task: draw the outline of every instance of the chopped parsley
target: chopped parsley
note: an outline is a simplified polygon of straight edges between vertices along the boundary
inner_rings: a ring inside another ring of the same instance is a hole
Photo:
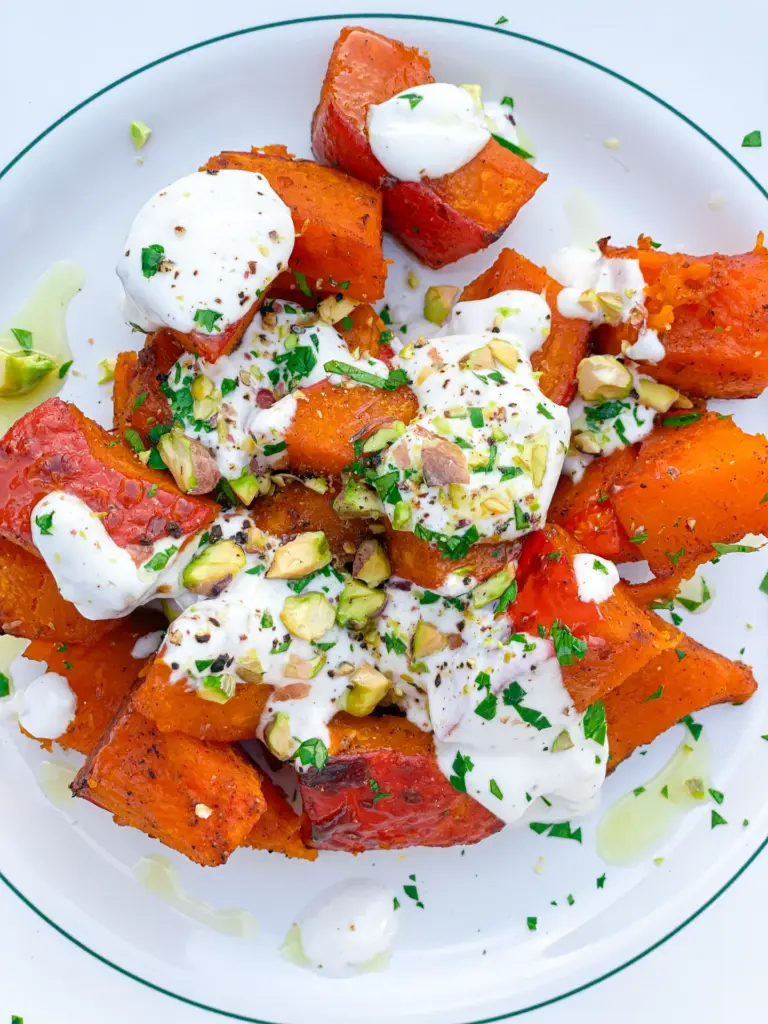
[[[449,777],[449,781],[454,788],[459,792],[466,793],[466,783],[465,778],[466,774],[474,768],[474,764],[469,756],[457,752],[452,767],[454,774]]]
[[[124,437],[134,452],[139,453],[144,452],[146,448],[138,432],[133,428],[129,427],[124,430]]]
[[[143,405],[147,398],[149,393],[146,391],[139,394],[132,404],[132,410],[135,411]]]
[[[462,559],[467,555],[471,546],[479,540],[479,533],[476,526],[472,525],[462,534],[457,534],[450,537],[428,529],[417,522],[414,527],[414,534],[420,539],[436,544],[443,557],[455,561]]]
[[[702,418],[702,413],[698,412],[692,412],[685,414],[667,417],[662,420],[662,425],[670,427],[678,427],[693,424]]]
[[[148,279],[153,277],[158,273],[160,264],[164,259],[165,250],[163,245],[158,244],[153,244],[147,247],[141,249],[141,265],[143,276]]]
[[[629,542],[635,544],[641,544],[645,542],[648,538],[648,530],[640,530],[635,532],[633,536],[629,538]]]
[[[287,448],[287,442],[281,441],[276,443],[266,444],[263,449],[265,456],[270,456],[278,454]]]
[[[159,571],[165,568],[170,559],[179,549],[174,545],[170,545],[169,547],[161,551],[155,553],[151,559],[144,564],[143,568],[150,571]]]
[[[502,467],[498,467],[501,474],[501,478],[500,482],[504,482],[522,475],[523,469],[519,467]]]
[[[297,749],[294,756],[299,759],[302,765],[312,765],[318,770],[322,770],[328,760],[329,754],[327,747],[320,738],[312,738],[302,742]]]
[[[527,920],[527,926],[529,931],[537,931],[537,917],[533,916],[529,916],[526,920]]]
[[[727,820],[716,810],[712,808],[711,815],[711,828],[713,829],[720,825],[727,825]]]
[[[756,130],[749,133],[744,136],[741,144],[742,148],[762,148],[762,138],[760,130]]]
[[[417,907],[424,909],[424,905],[419,896],[416,884],[407,884],[403,886],[403,888],[406,895],[415,902]],[[415,875],[410,875],[409,877],[412,882],[415,883],[416,879]]]
[[[768,571],[763,578],[759,586],[759,590],[764,593],[768,595]]]
[[[510,96],[504,96],[499,103],[503,106],[509,106],[512,110],[514,107],[514,99]]]
[[[429,605],[435,603],[440,599],[440,595],[430,591],[424,591],[419,597],[419,603],[422,605]]]
[[[713,542],[712,547],[716,550],[719,555],[730,553],[749,553],[757,551],[759,549],[752,546],[741,544],[728,544]]]
[[[697,742],[704,727],[700,724],[695,722],[692,715],[688,714],[679,720],[678,724],[684,724],[689,730],[695,741]]]
[[[411,110],[415,109],[416,106],[423,101],[424,97],[422,95],[415,93],[404,93],[397,98],[408,101]]]
[[[35,522],[42,536],[49,536],[53,534],[52,526],[53,522],[54,512],[43,514],[35,517]]]
[[[289,391],[293,390],[301,380],[308,376],[317,364],[317,359],[312,347],[299,345],[292,349],[278,355],[274,358],[275,368],[268,372],[268,376],[274,387],[282,379]]]
[[[502,136],[492,132],[492,138],[500,145],[504,148],[509,150],[518,156],[527,160],[533,158],[533,154]]]
[[[551,838],[557,838],[570,839],[582,844],[582,832],[580,827],[574,830],[572,830],[569,822],[562,822],[554,824],[531,822],[529,826],[532,830],[538,834],[546,834]]]
[[[685,547],[681,547],[675,552],[665,552],[665,554],[673,565],[677,566],[679,561],[682,556],[686,554],[686,550]]]
[[[293,275],[300,290],[306,297],[312,297],[313,293],[307,282],[305,273],[297,271],[292,271]]]
[[[526,690],[516,681],[514,681],[503,690],[502,697],[504,706],[512,706],[523,721],[539,731],[551,727],[551,723],[540,711],[524,706],[522,702],[527,694]]]
[[[344,375],[357,382],[385,390],[396,390],[399,386],[411,383],[404,370],[390,370],[387,379],[364,370],[351,364],[336,360],[332,360],[324,364],[323,369],[329,374],[339,374]]]
[[[489,787],[491,794],[499,800],[503,800],[503,794],[496,780],[492,778],[489,783]]]
[[[489,691],[482,701],[475,707],[474,712],[480,717],[488,721],[492,720],[495,717],[497,708],[497,696]]]
[[[686,657],[686,652],[680,648],[676,648],[675,651],[677,657],[680,662]]]
[[[391,796],[391,792],[382,792],[378,783],[374,778],[368,778],[368,784],[373,793],[372,801],[374,805],[380,800]]]
[[[594,571],[597,571],[603,574],[608,575],[608,569],[606,565],[601,561],[595,557],[592,567]]]
[[[8,676],[0,672],[0,698],[4,698],[9,696],[11,691],[11,682]]]
[[[477,407],[469,407],[469,417],[472,427],[477,428],[482,428],[484,425],[484,415],[482,409]]]
[[[238,386],[238,381],[233,378],[224,378],[221,383],[221,391],[223,397],[235,390]]]
[[[407,644],[394,634],[384,633],[382,637],[388,653],[405,654],[407,650]]]
[[[605,885],[606,879],[606,874],[604,873],[596,879],[596,885],[598,889],[603,889]]]
[[[580,660],[587,654],[587,643],[573,635],[567,626],[556,620],[552,624],[550,635],[554,643],[555,653],[560,664],[566,666],[574,664],[575,660]]]
[[[73,360],[69,360],[61,365],[58,371],[58,375],[59,379],[63,379],[73,364]]]
[[[223,314],[217,312],[213,310],[197,308],[192,320],[209,333],[212,333],[214,330],[218,332],[222,329],[216,325],[217,321],[223,318]]]
[[[21,348],[27,351],[31,351],[33,337],[32,332],[24,329],[14,328],[10,328],[11,332]]]
[[[602,700],[598,700],[588,706],[584,714],[583,721],[584,734],[586,739],[592,739],[601,746],[606,742],[607,730],[607,725],[604,707]]]
[[[721,805],[725,798],[723,793],[714,789],[710,788],[708,791],[713,800],[719,805]]]
[[[640,702],[642,704],[659,699],[662,695],[664,688],[663,684],[661,684],[656,691],[655,691]]]
[[[147,492],[147,498],[151,498],[155,496],[158,490],[158,484],[152,484]]]

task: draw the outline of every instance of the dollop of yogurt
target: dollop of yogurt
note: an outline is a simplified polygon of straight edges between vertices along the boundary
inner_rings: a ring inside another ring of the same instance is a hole
[[[599,604],[609,599],[620,579],[618,570],[612,561],[588,553],[579,553],[574,556],[573,567],[576,579],[579,599],[583,602],[593,602]]]
[[[337,884],[318,896],[298,917],[296,923],[303,953],[310,967],[326,976],[342,977],[382,965],[391,949],[397,930],[397,921],[394,909],[394,893],[390,888],[376,881],[365,879],[351,879]]]
[[[419,404],[419,416],[406,427],[404,435],[382,453],[377,486],[387,513],[396,529],[408,529],[437,545],[458,538],[470,543],[491,535],[509,541],[543,525],[569,442],[568,412],[542,394],[529,357],[543,342],[549,332],[550,310],[542,295],[509,291],[485,300],[460,303],[447,331],[478,330],[478,333],[456,333],[407,346],[398,353],[399,366],[406,371]]]
[[[645,282],[637,259],[610,258],[602,255],[598,249],[569,246],[559,250],[550,261],[548,271],[564,286],[558,296],[558,309],[563,316],[587,320],[595,324],[610,322],[627,322],[634,313],[640,322],[644,316]]]
[[[475,157],[491,139],[491,132],[486,122],[483,110],[466,88],[446,83],[431,83],[406,90],[380,104],[371,104],[367,116],[368,139],[375,157],[389,174],[401,181],[418,181],[424,178],[438,178],[458,170]]]
[[[141,327],[152,331],[166,326],[185,334],[193,332],[218,333],[243,318],[281,270],[286,269],[296,237],[290,211],[261,173],[225,169],[214,172],[197,172],[179,179],[157,193],[140,209],[129,231],[117,269],[131,307],[131,317]]]
[[[296,412],[297,402],[305,398],[299,391],[327,378],[326,363],[341,362],[380,376],[387,376],[387,367],[379,361],[368,357],[355,358],[333,326],[320,320],[317,315],[289,302],[273,301],[257,313],[236,350],[211,364],[185,351],[171,369],[163,386],[186,435],[197,439],[213,454],[222,476],[233,481],[250,472],[260,475],[285,463],[285,440]],[[200,400],[194,401],[195,388],[203,384]]]
[[[587,813],[597,797],[606,769],[607,747],[590,736],[563,682],[561,670],[550,640],[513,632],[506,618],[495,618],[496,602],[474,609],[469,598],[427,600],[419,589],[401,590],[396,583],[388,588],[388,601],[377,627],[381,640],[374,653],[377,667],[393,679],[392,695],[416,726],[434,731],[439,766],[444,775],[509,825],[522,819],[536,800],[535,820],[556,820]],[[442,635],[437,651],[420,657],[412,644],[417,623],[427,623]]]
[[[64,599],[71,602],[86,619],[101,620],[128,615],[140,605],[148,603],[160,591],[164,597],[172,597],[181,590],[179,579],[180,571],[194,552],[190,544],[183,548],[186,538],[164,538],[142,550],[142,561],[138,565],[128,550],[119,546],[108,533],[101,519],[79,498],[62,491],[53,491],[38,502],[31,514],[32,539],[41,557],[51,572]]]
[[[47,672],[34,680],[20,693],[17,704],[19,721],[22,727],[31,735],[39,739],[55,740],[64,734],[75,717],[77,706],[77,698],[65,677],[55,672]]]

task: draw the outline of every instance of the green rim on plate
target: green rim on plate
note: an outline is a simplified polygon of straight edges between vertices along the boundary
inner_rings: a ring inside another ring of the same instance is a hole
[[[679,110],[647,89],[623,75],[592,60],[557,45],[497,26],[488,26],[464,20],[418,14],[356,13],[319,15],[274,22],[233,31],[190,45],[159,58],[125,75],[99,90],[60,117],[22,149],[0,172],[0,180],[39,143],[80,110],[127,81],[175,58],[219,42],[261,31],[315,22],[361,19],[382,19],[441,23],[506,35],[563,55],[602,72],[632,88],[666,109],[705,139],[735,166],[755,187],[764,198],[768,200],[768,191],[724,146]],[[515,1018],[561,1001],[586,990],[613,976],[642,959],[679,933],[717,900],[741,876],[768,844],[768,836],[739,869],[739,870],[700,907],[667,934],[631,959],[594,979],[559,995],[511,1012],[467,1023],[484,1024]],[[1,871],[0,879],[23,903],[56,931],[97,960],[150,989],[193,1007],[248,1024],[278,1024],[216,1008],[171,991],[144,979],[99,954],[57,924],[27,898]]]

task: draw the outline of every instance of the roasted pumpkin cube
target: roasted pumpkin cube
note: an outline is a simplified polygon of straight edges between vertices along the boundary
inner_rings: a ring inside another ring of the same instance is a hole
[[[507,611],[515,629],[537,635],[540,629],[550,634],[555,623],[567,628],[574,637],[586,644],[584,655],[572,654],[570,664],[561,662],[564,683],[578,711],[584,711],[589,704],[603,697],[658,654],[673,645],[676,632],[635,605],[623,583],[617,585],[611,597],[599,604],[579,600],[573,557],[585,549],[560,527],[548,525],[545,529],[529,535],[523,545],[517,571],[518,595]]]
[[[678,634],[674,647],[659,654],[605,697],[604,704],[608,726],[609,770],[613,769],[639,746],[649,743],[685,716],[713,704],[744,702],[756,691],[757,685],[750,669],[740,662],[734,662],[708,649],[684,634]]]
[[[205,867],[224,864],[234,849],[242,845],[266,808],[258,770],[238,747],[207,743],[180,733],[162,733],[147,719],[136,711],[129,695],[100,742],[87,759],[71,786],[73,793],[109,811],[117,824],[135,827]]]
[[[180,493],[169,475],[145,467],[137,460],[129,447],[82,414],[77,408],[56,398],[51,398],[19,419],[0,441],[0,534],[34,552],[31,530],[31,513],[37,503],[49,493],[59,489],[84,501],[94,513],[102,514],[105,529],[120,547],[141,549],[141,545],[170,536],[193,534],[208,525],[218,513],[218,506],[212,501]]]
[[[533,370],[543,373],[538,383],[542,392],[557,404],[568,405],[576,393],[576,373],[579,362],[588,354],[591,325],[584,321],[565,318],[558,310],[557,297],[562,287],[541,268],[512,249],[503,249],[491,267],[467,286],[462,293],[461,302],[483,299],[505,290],[522,290],[543,294],[549,305],[551,313],[550,332],[543,344],[532,356]]]
[[[665,356],[657,365],[642,364],[643,372],[691,397],[744,398],[759,395],[768,384],[768,250],[763,246],[761,235],[753,252],[731,256],[716,254],[699,257],[653,249],[650,238],[641,236],[637,247],[614,248],[604,244],[603,250],[607,256],[638,260],[646,283],[646,305],[649,315],[648,326],[657,330],[665,348]],[[619,354],[622,343],[636,340],[637,330],[629,325],[602,326],[595,337],[598,351]]]
[[[503,822],[469,796],[453,788],[437,764],[432,737],[404,719],[395,717],[359,718],[342,713],[332,720],[330,756],[322,770],[310,769],[299,777],[304,811],[310,823],[309,841],[315,848],[353,852],[421,846],[447,846],[472,844],[502,829]],[[378,788],[374,793],[369,780],[375,780]]]
[[[387,269],[382,252],[382,195],[374,188],[334,167],[327,167],[310,160],[294,159],[283,146],[269,146],[262,149],[254,148],[249,152],[224,152],[210,159],[202,170],[235,169],[261,173],[291,211],[297,237],[289,262],[290,272],[280,275],[275,282],[275,289],[289,288],[297,302],[316,294],[340,292],[349,298],[364,302],[381,298],[384,294]]]
[[[266,809],[246,838],[243,845],[249,848],[281,853],[291,858],[298,858],[312,861],[317,859],[317,851],[306,844],[305,837],[310,827],[306,814],[298,815],[293,809],[283,793],[266,775],[262,775],[261,783],[263,795],[266,801]]]
[[[400,182],[390,177],[371,151],[366,132],[367,107],[380,103],[408,88],[433,82],[428,58],[417,50],[362,27],[344,27],[334,47],[312,123],[312,144],[315,155],[326,163],[342,169],[376,187],[383,188],[384,226],[428,266],[438,268],[486,247],[497,240],[547,177],[520,157],[491,139],[481,152],[457,172],[435,179],[423,179],[418,182]]]
[[[24,657],[32,661],[45,662],[48,672],[58,673],[66,679],[77,698],[76,714],[65,733],[56,741],[61,746],[89,755],[110,724],[122,702],[145,667],[154,658],[154,651],[140,658],[133,655],[136,642],[148,634],[163,629],[167,624],[162,616],[149,611],[143,611],[123,620],[108,636],[91,643],[60,643],[49,640],[34,640],[24,652]]]

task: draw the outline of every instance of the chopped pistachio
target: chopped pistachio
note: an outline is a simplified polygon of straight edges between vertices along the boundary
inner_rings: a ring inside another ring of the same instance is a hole
[[[373,616],[380,612],[386,602],[386,596],[384,592],[372,589],[360,582],[353,580],[345,586],[340,596],[336,616],[336,620],[340,626],[363,628]]]
[[[490,342],[489,347],[493,356],[496,361],[509,370],[516,370],[519,360],[519,353],[515,346],[509,342],[498,339]]]
[[[384,514],[384,507],[375,490],[354,477],[350,476],[345,480],[343,488],[334,500],[332,506],[337,515],[342,519],[377,518]]]
[[[359,546],[355,555],[352,572],[354,577],[371,587],[377,587],[391,576],[391,565],[385,549],[379,541],[373,538],[366,538]]]
[[[369,664],[362,664],[350,675],[350,682],[353,688],[347,693],[346,702],[346,711],[357,717],[364,717],[371,714],[390,688],[390,679]]]
[[[652,380],[640,379],[637,389],[639,403],[658,412],[665,413],[680,399],[680,394],[676,389]]]
[[[257,652],[254,648],[250,648],[244,656],[238,659],[235,667],[238,676],[248,683],[260,683],[263,675],[263,667]]]
[[[473,608],[481,608],[494,600],[498,600],[515,578],[508,566],[504,568],[474,588],[471,597]]]
[[[287,597],[280,613],[281,620],[293,637],[309,641],[320,640],[332,627],[337,616],[334,607],[324,594],[317,592]]]
[[[426,292],[423,311],[425,319],[434,324],[441,325],[445,322],[450,314],[453,303],[459,291],[459,287],[444,285],[429,287]]]
[[[116,359],[112,358],[104,358],[97,363],[100,373],[98,380],[98,384],[104,384],[113,381],[115,376]]]
[[[623,398],[630,394],[633,384],[632,375],[626,367],[613,356],[595,355],[581,360],[577,369],[578,390],[581,397],[588,401],[597,400]]]
[[[149,139],[152,133],[152,129],[144,122],[140,120],[131,121],[129,130],[131,139],[136,149],[141,149]]]
[[[405,529],[411,521],[411,510],[410,505],[406,502],[401,500],[395,504],[392,517],[392,524],[395,530],[400,530]]]
[[[405,425],[403,421],[396,420],[386,427],[381,428],[367,438],[365,441],[362,449],[364,454],[377,453],[387,446],[393,443],[405,434]]]
[[[244,549],[231,540],[222,540],[207,547],[186,566],[182,575],[182,582],[185,587],[195,593],[209,597],[216,596],[228,586],[232,579],[246,564]]]
[[[412,638],[411,653],[412,660],[416,661],[440,652],[447,646],[448,639],[445,634],[430,622],[420,619],[417,624]]]
[[[291,755],[296,745],[291,732],[289,715],[284,712],[277,712],[272,720],[264,731],[264,741],[269,750],[280,760],[287,760]]]
[[[302,533],[276,550],[270,567],[266,574],[266,578],[289,579],[299,579],[329,564],[332,556],[328,542],[323,531]]]
[[[314,678],[325,665],[327,658],[324,653],[320,653],[311,659],[303,658],[297,655],[290,655],[287,663],[283,670],[283,676],[287,678],[306,680]]]

